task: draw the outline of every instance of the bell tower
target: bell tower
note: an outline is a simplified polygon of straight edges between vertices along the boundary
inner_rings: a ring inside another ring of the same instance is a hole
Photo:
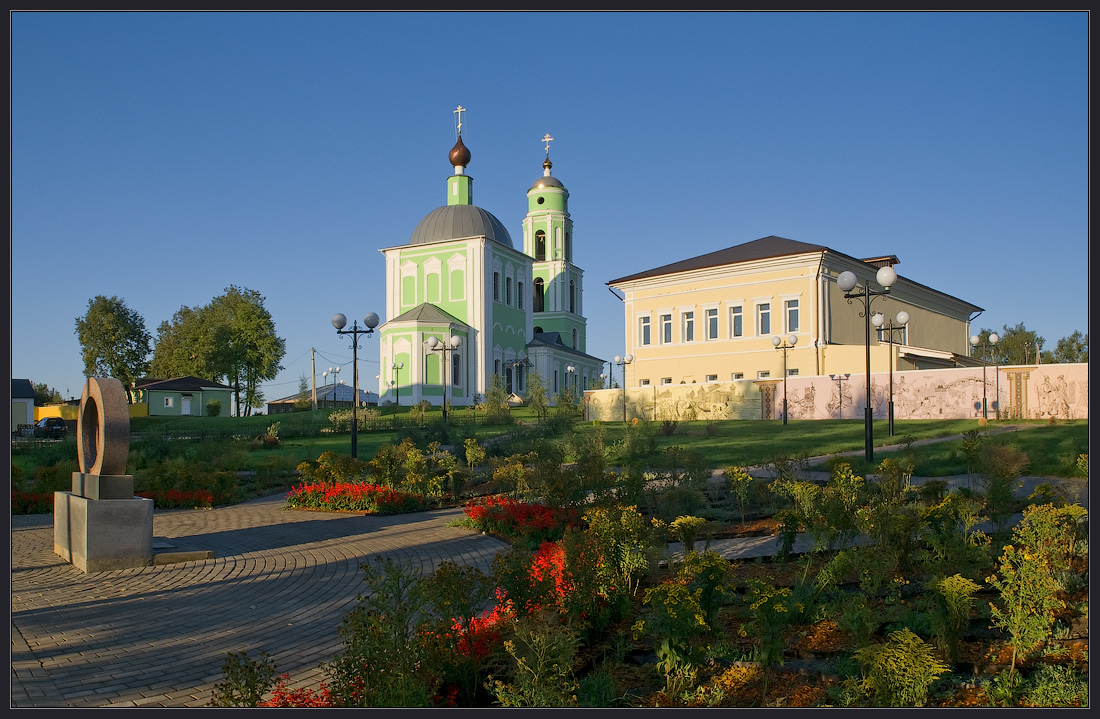
[[[528,210],[523,222],[523,252],[534,259],[532,279],[531,301],[535,332],[558,333],[563,346],[586,353],[586,321],[583,315],[582,294],[583,273],[573,262],[572,222],[568,212],[569,193],[560,180],[552,176],[549,146],[553,138],[547,133],[542,140],[545,145],[545,157],[542,174],[527,192]]]

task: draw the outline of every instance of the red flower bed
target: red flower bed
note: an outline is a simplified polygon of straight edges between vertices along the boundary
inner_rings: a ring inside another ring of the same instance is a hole
[[[12,489],[12,515],[52,513],[54,505],[54,492],[41,493],[23,492]]]
[[[465,514],[471,524],[480,530],[496,534],[511,540],[519,539],[531,546],[538,546],[543,542],[559,540],[567,527],[580,525],[580,513],[573,508],[552,508],[538,503],[522,502],[502,496],[489,496],[468,502],[464,508]]]
[[[334,511],[353,511],[384,515],[389,515],[421,511],[429,507],[429,503],[423,496],[398,491],[385,486],[368,483],[340,482],[317,482],[315,483],[304,483],[291,489],[286,498],[288,507]]]
[[[286,684],[289,679],[289,674],[282,674],[272,692],[271,698],[260,703],[258,707],[276,707],[280,708],[297,707],[333,707],[334,705],[327,687],[322,681],[318,692],[308,688],[293,690],[288,689]]]

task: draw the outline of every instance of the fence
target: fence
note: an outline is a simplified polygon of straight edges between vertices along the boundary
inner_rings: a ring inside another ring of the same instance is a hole
[[[1088,363],[914,370],[871,374],[871,406],[875,418],[885,418],[892,388],[895,419],[959,419],[983,417],[1013,419],[1088,419]],[[867,405],[866,374],[803,376],[758,379],[585,391],[586,418],[604,421],[622,421],[636,417],[654,420],[782,419],[784,394],[787,399],[788,419],[862,419]]]

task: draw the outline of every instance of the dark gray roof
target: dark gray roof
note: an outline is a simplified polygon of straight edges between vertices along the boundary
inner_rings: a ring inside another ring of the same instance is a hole
[[[763,238],[659,267],[609,281],[608,285],[634,280],[749,261],[812,252],[821,252],[827,250],[825,246],[797,241],[775,236]]]
[[[409,245],[427,244],[456,239],[483,236],[509,247],[515,248],[510,235],[502,223],[488,211],[473,205],[446,205],[432,211],[420,221],[412,234]]]
[[[408,321],[430,323],[453,323],[466,327],[466,323],[443,310],[434,304],[428,303],[423,303],[389,320],[389,322],[403,322]]]
[[[147,390],[172,391],[197,391],[213,389],[233,389],[216,381],[190,376],[167,379],[147,379],[135,381],[135,388]]]
[[[11,395],[12,399],[18,398],[23,399],[36,397],[31,381],[28,379],[11,379]]]
[[[529,348],[533,346],[548,346],[552,347],[556,350],[588,359],[603,362],[601,359],[564,345],[559,332],[536,332],[527,346]]]

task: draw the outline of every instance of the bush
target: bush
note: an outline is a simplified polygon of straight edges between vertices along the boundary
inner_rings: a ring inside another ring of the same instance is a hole
[[[890,633],[886,643],[860,648],[853,655],[860,664],[863,671],[862,689],[871,696],[879,707],[920,707],[926,703],[929,688],[938,677],[948,671],[948,665],[937,659],[931,647],[908,629],[904,628]]]
[[[1021,688],[1022,697],[1020,702],[1021,706],[1044,707],[1088,707],[1088,683],[1076,668],[1047,664],[1041,664],[1028,678]]]
[[[207,416],[212,417],[216,417],[220,416],[222,407],[220,400],[212,399],[207,402],[206,405]]]

